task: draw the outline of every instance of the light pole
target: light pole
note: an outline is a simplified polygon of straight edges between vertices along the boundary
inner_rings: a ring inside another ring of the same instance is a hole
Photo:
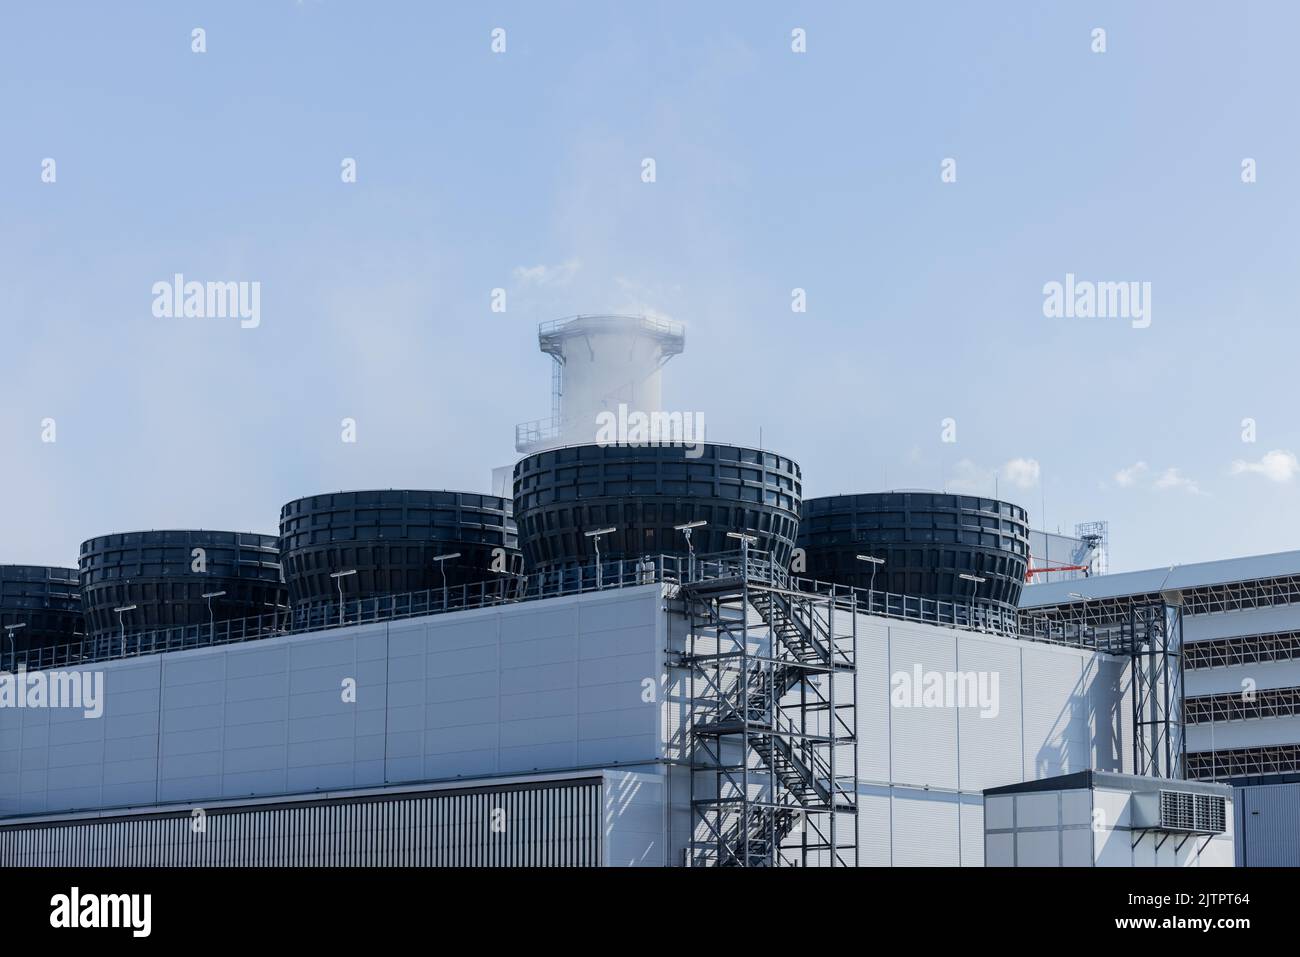
[[[357,569],[352,569],[331,573],[330,577],[335,580],[338,587],[340,608],[339,611],[339,623],[341,627],[345,623],[343,590],[342,579],[357,574]]]
[[[748,577],[748,549],[750,545],[758,543],[757,537],[746,533],[734,532],[727,532],[726,537],[739,540],[740,544],[742,573],[743,576]]]
[[[1066,596],[1083,602],[1083,606],[1082,623],[1080,631],[1080,637],[1082,637],[1082,629],[1087,627],[1088,602],[1092,600],[1092,597],[1076,592],[1071,592]]]
[[[448,594],[445,567],[445,563],[450,560],[460,557],[461,553],[455,552],[433,556],[432,561],[438,564],[442,577],[443,605],[443,611],[447,610],[448,602]]]
[[[124,615],[126,612],[136,610],[138,606],[134,604],[114,608],[113,611],[119,614],[119,622],[121,634],[122,648],[123,655],[125,655],[125,634]]]
[[[598,590],[603,586],[603,578],[600,557],[600,539],[603,535],[610,534],[616,531],[617,527],[611,526],[591,531],[585,532],[585,537],[592,538],[594,543],[595,551],[596,581],[596,586]]]
[[[709,525],[707,520],[697,520],[673,526],[675,530],[681,531],[684,535],[688,551],[688,579],[694,581],[695,555],[692,540],[692,529]]]
[[[210,641],[215,641],[215,623],[211,599],[224,596],[228,593],[223,590],[208,593],[204,593],[201,597],[207,600],[207,607],[209,612],[210,624]]]
[[[11,653],[11,669],[16,670],[16,641],[14,632],[23,628],[27,627],[27,623],[17,623],[4,626],[8,634]]]
[[[885,564],[885,559],[875,556],[862,554],[858,554],[855,559],[871,564],[872,568],[870,582],[868,592],[868,599],[869,607],[873,600],[872,596],[874,592],[874,580],[878,566]]]
[[[976,609],[974,600],[978,595],[979,586],[986,581],[985,577],[969,573],[959,573],[959,578],[973,583],[973,588],[971,599],[968,603],[973,618],[978,618],[982,624],[986,616],[983,609]]]

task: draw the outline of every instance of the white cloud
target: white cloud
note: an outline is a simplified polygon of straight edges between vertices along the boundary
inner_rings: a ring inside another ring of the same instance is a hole
[[[1113,478],[1116,485],[1122,488],[1146,488],[1157,491],[1182,490],[1194,495],[1203,494],[1194,480],[1186,476],[1176,467],[1168,467],[1154,476],[1148,484],[1146,480],[1151,470],[1149,465],[1144,461],[1138,461],[1132,465],[1121,469],[1114,473]]]
[[[1031,488],[1038,483],[1040,475],[1040,466],[1037,460],[1028,458],[1014,458],[1003,465],[1001,472],[1014,485],[1023,489]]]
[[[577,260],[572,260],[555,266],[549,266],[542,264],[534,266],[519,266],[514,269],[514,276],[520,281],[541,286],[558,285],[567,285],[581,268],[581,262]]]
[[[1231,474],[1235,475],[1257,473],[1271,481],[1280,483],[1289,482],[1300,473],[1300,463],[1294,453],[1282,450],[1273,450],[1266,453],[1258,462],[1250,462],[1243,460],[1237,460],[1232,463]]]
[[[664,289],[652,289],[635,280],[620,276],[615,276],[614,281],[624,297],[618,301],[615,311],[620,314],[641,315],[653,320],[666,321],[674,321],[671,314],[659,308],[654,304],[667,297]]]
[[[1038,483],[1041,469],[1037,459],[1018,457],[1010,460],[996,470],[984,467],[968,459],[962,459],[953,466],[952,472],[945,482],[946,489],[953,492],[984,495],[994,494],[1000,478],[1020,489],[1032,488]]]
[[[1148,468],[1147,463],[1140,461],[1133,465],[1119,470],[1114,474],[1114,481],[1121,487],[1131,487],[1135,485],[1143,474],[1147,472]]]
[[[1159,490],[1182,489],[1191,494],[1201,494],[1199,488],[1195,482],[1182,474],[1178,468],[1170,467],[1158,476],[1153,483],[1153,488]]]
[[[980,467],[970,459],[963,459],[954,464],[952,473],[945,482],[946,489],[955,492],[986,494],[990,493],[992,489],[992,471]]]

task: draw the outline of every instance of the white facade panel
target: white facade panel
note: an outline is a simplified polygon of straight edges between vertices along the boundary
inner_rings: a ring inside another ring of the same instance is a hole
[[[888,788],[871,788],[859,787],[858,798],[858,866],[885,867],[891,866],[892,840],[891,815],[891,800]]]
[[[887,782],[891,780],[890,769],[891,708],[890,703],[890,639],[888,623],[884,619],[859,616],[857,645],[858,669],[856,673],[858,726],[858,777],[864,781]]]
[[[1057,829],[1039,831],[1017,831],[1015,835],[1017,867],[1056,867],[1061,865],[1060,846],[1060,835]]]
[[[981,802],[963,794],[959,807],[960,839],[960,862],[962,867],[980,867],[984,865],[984,815]]]
[[[1027,642],[1022,644],[1022,660],[1025,744],[1024,779],[1029,780],[1057,776],[1089,768],[1091,764],[1090,720],[1088,700],[1085,692],[1083,658],[1075,652]]]
[[[893,828],[893,866],[958,866],[960,862],[960,839],[957,795],[943,792],[920,792],[908,789],[895,788],[892,802]]]
[[[1130,792],[1098,788],[1093,791],[1093,811],[1098,813],[1098,821],[1100,826],[1116,828],[1127,828],[1131,826],[1132,801]]]
[[[985,857],[985,867],[1010,867],[1015,866],[1015,833],[986,834]]]
[[[956,669],[965,678],[987,692],[983,704],[972,702],[956,711],[959,727],[960,785],[964,791],[982,792],[986,788],[1001,786],[1021,780],[1023,736],[1021,722],[1021,682],[1020,649],[1015,642],[962,634],[957,640]]]
[[[1063,827],[1080,826],[1089,827],[1092,822],[1092,804],[1087,790],[1061,791],[1060,820]]]
[[[606,770],[604,778],[603,841],[604,863],[608,866],[647,866],[661,867],[669,865],[668,824],[666,809],[668,781],[661,768],[657,773]]]
[[[104,675],[104,715],[91,720],[74,711],[0,708],[0,816],[163,802],[194,802],[540,770],[561,770],[587,764],[649,762],[663,757],[662,704],[654,695],[643,697],[643,680],[662,681],[665,669],[661,588],[649,586],[236,644],[98,664]]]
[[[1276,605],[1276,606],[1194,615],[1185,615],[1183,623],[1184,640],[1190,642],[1242,635],[1262,634],[1281,631],[1300,630],[1300,605]]]
[[[1061,830],[1061,864],[1065,867],[1083,867],[1092,866],[1093,860],[1092,831],[1086,827],[1066,827]]]
[[[1094,656],[1083,660],[1082,666],[1086,690],[1085,695],[1088,715],[1086,726],[1092,754],[1087,766],[1093,769],[1121,773],[1131,773],[1133,769],[1132,738],[1131,690],[1127,659]]]
[[[953,789],[958,787],[957,763],[958,727],[956,708],[930,705],[921,695],[928,673],[946,674],[956,670],[955,634],[939,629],[926,630],[895,625],[890,628],[890,659],[891,705],[890,711],[892,780],[897,784]],[[905,686],[910,690],[906,702],[900,705],[894,691]]]
[[[1252,682],[1255,689],[1283,688],[1300,686],[1300,659],[1287,661],[1262,662],[1222,667],[1189,669],[1185,674],[1185,692],[1188,697],[1211,694],[1240,693],[1248,687],[1246,681]]]
[[[984,802],[984,820],[988,829],[1009,830],[1014,828],[1014,817],[1015,795],[989,795]]]
[[[1015,797],[1015,825],[1017,829],[1051,827],[1056,827],[1060,824],[1059,803],[1059,792],[1051,791],[1022,794]]]
[[[1300,742],[1300,715],[1274,718],[1257,718],[1220,722],[1200,723],[1186,726],[1186,746],[1188,751],[1207,751],[1280,744],[1292,744]]]
[[[1094,832],[1094,850],[1096,865],[1106,867],[1133,867],[1132,832],[1128,830],[1108,827],[1101,827]]]

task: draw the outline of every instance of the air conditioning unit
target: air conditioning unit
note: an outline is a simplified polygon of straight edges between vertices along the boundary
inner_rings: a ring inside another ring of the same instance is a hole
[[[1195,834],[1224,834],[1226,822],[1226,797],[1163,789],[1157,791],[1136,793],[1133,797],[1132,812],[1133,827],[1142,829]]]

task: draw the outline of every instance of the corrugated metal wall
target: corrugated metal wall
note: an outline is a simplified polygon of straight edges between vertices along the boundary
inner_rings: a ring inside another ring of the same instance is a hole
[[[536,785],[420,793],[398,797],[372,797],[282,806],[214,809],[204,813],[205,831],[196,831],[192,814],[147,815],[126,819],[0,826],[0,866],[122,867],[151,866],[600,866],[601,858],[602,783],[596,778]]]
[[[1248,786],[1235,789],[1236,833],[1236,866],[1300,866],[1300,783]]]

